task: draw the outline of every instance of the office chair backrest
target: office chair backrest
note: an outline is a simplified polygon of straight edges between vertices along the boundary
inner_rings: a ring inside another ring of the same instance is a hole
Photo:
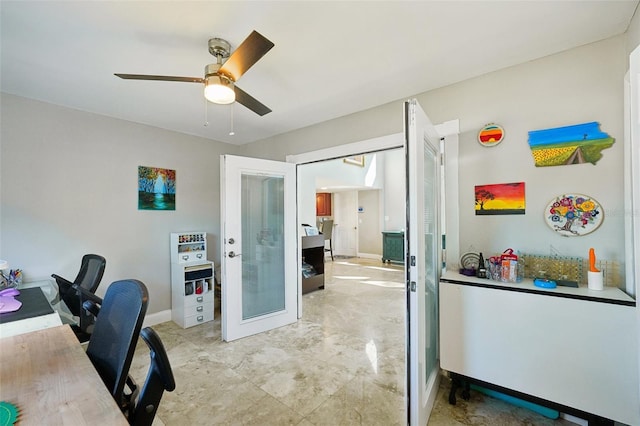
[[[333,222],[334,222],[331,218],[330,220],[326,220],[322,222],[322,229],[321,231],[324,236],[324,241],[331,240],[332,238]]]
[[[121,408],[126,405],[124,389],[135,348],[146,312],[148,303],[148,292],[146,287],[141,281],[131,279],[118,281],[111,284],[107,290],[99,311],[92,334],[87,347],[86,352],[110,392]]]
[[[81,313],[82,299],[80,294],[71,288],[71,284],[76,284],[94,294],[100,283],[104,273],[106,265],[106,259],[102,256],[95,254],[87,254],[83,256],[80,269],[75,279],[72,283],[65,279],[57,275],[53,274],[52,276],[56,281],[58,285],[60,293],[62,299],[73,315],[80,317]]]
[[[161,340],[155,331],[150,327],[146,327],[141,332],[141,336],[148,346],[150,351],[150,365],[146,380],[140,393],[134,409],[129,418],[129,424],[137,426],[148,426],[152,425],[153,421],[163,394],[165,390],[170,392],[175,389],[175,381],[167,354]]]
[[[102,256],[94,254],[85,254],[82,259],[81,268],[73,284],[77,284],[94,294],[103,276],[106,264],[106,259]]]

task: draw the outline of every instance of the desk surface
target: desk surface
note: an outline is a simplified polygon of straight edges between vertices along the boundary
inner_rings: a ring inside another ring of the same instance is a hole
[[[13,312],[0,313],[0,323],[8,323],[13,321],[17,321],[39,316],[53,314],[54,310],[49,303],[43,292],[40,288],[36,287],[37,288],[30,288],[20,289],[18,295],[14,298],[22,303],[19,309]]]
[[[62,325],[61,317],[54,311],[49,303],[46,295],[41,288],[24,288],[20,289],[21,294],[17,297],[23,304],[17,312],[7,313],[0,314],[0,338],[22,334],[51,327]]]
[[[66,424],[83,425],[127,425],[128,423],[97,373],[69,326],[65,325],[14,336],[2,338],[0,342],[0,400],[7,401],[20,408],[20,425]]]

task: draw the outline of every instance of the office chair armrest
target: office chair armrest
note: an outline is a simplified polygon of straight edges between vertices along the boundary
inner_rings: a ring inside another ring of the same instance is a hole
[[[62,299],[62,297],[70,291],[74,284],[66,279],[56,274],[52,274],[51,277],[55,280],[58,287],[58,293],[55,299],[56,303]]]
[[[158,374],[162,380],[164,389],[170,392],[174,390],[176,386],[174,377],[168,356],[165,348],[158,334],[150,327],[146,327],[141,330],[140,335],[147,345],[149,347],[152,364],[151,368],[155,368]]]
[[[82,306],[84,310],[85,310],[95,317],[97,317],[99,313],[103,300],[99,297],[87,290],[75,284],[74,283],[73,288],[81,293],[82,299],[83,301]]]
[[[83,300],[89,300],[94,302],[100,306],[103,302],[101,298],[97,296],[93,293],[87,290],[76,284],[72,284],[72,288],[78,292],[82,295]]]
[[[73,283],[62,277],[56,274],[52,274],[51,277],[55,279],[59,286],[61,282],[62,283],[70,287],[74,286],[73,285]]]
[[[100,304],[99,306],[96,302],[89,300],[85,301],[84,301],[82,306],[84,310],[88,312],[95,317],[97,317],[99,313],[100,309]]]

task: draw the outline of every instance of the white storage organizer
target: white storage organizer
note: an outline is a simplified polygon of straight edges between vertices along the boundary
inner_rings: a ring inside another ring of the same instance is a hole
[[[185,233],[171,233],[171,264],[177,264],[207,261],[206,232],[187,232]]]
[[[206,232],[188,232],[186,233],[171,233],[171,261],[172,305],[172,320],[184,328],[214,320],[214,266],[213,262],[206,260]]]

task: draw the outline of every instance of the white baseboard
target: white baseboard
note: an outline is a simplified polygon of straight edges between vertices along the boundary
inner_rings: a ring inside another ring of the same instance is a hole
[[[171,309],[159,312],[147,315],[146,315],[143,323],[143,327],[151,326],[165,322],[171,321]]]
[[[375,259],[381,260],[382,259],[382,255],[381,254],[363,253],[358,253],[357,256],[358,257],[362,258]]]

